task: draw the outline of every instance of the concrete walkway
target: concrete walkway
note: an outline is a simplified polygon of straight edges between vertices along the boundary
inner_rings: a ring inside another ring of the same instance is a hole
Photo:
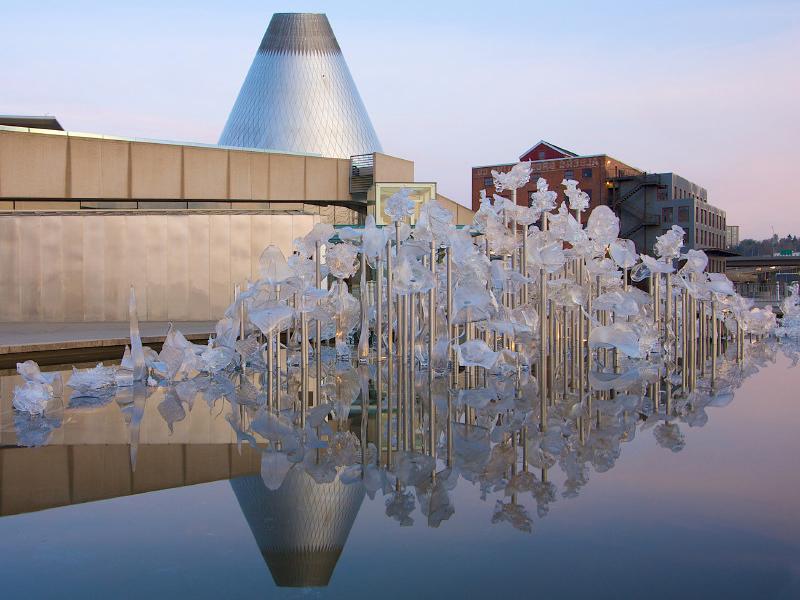
[[[87,322],[53,323],[29,322],[27,323],[0,323],[0,355],[72,349],[109,347],[129,344],[129,322]],[[214,330],[215,321],[176,321],[173,325],[192,341],[205,341]],[[140,331],[144,345],[163,342],[169,327],[169,322],[140,322]]]

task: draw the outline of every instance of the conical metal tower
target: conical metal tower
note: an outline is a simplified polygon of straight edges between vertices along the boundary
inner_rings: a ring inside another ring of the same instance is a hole
[[[326,15],[302,13],[275,13],[271,20],[219,140],[219,145],[320,154],[327,157],[348,158],[353,155],[382,151],[381,146],[332,30]]]

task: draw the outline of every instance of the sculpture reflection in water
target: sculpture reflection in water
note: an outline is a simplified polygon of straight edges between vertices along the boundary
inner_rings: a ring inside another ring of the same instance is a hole
[[[451,215],[433,200],[422,206],[413,230],[406,222],[415,208],[407,193],[398,193],[385,204],[392,226],[380,229],[369,216],[364,227],[337,230],[321,224],[295,243],[296,252],[287,259],[272,245],[261,254],[260,279],[239,291],[207,346],[193,344],[171,327],[159,354],[140,344],[134,291],[131,295],[131,346],[119,366],[75,371],[67,385],[74,391],[68,409],[116,400],[130,429],[132,466],[143,408],[154,389],[165,388],[158,411],[169,426],[186,418],[198,398],[221,409],[239,441],[262,452],[261,477],[231,482],[269,567],[283,565],[278,581],[322,585],[328,578],[364,495],[384,495],[387,516],[406,526],[415,522],[417,506],[428,525],[436,527],[456,511],[449,493],[462,478],[487,494],[501,492],[490,519],[531,533],[533,508],[543,518],[559,494],[552,471],[561,472],[561,497],[574,497],[588,481],[590,468],[600,473],[613,467],[623,444],[649,428],[661,446],[676,453],[686,444],[680,426],[703,426],[707,408],[729,403],[734,389],[776,348],[776,315],[738,296],[724,274],[706,273],[707,258],[701,250],[680,254],[684,232],[676,225],[657,240],[655,257],[636,254],[630,241],[618,238],[619,222],[608,207],[597,206],[582,224],[589,197],[572,181],[564,181],[566,199],[556,210],[557,194],[540,178],[529,208],[515,204],[516,192],[530,177],[530,164],[520,162],[507,173],[494,173],[497,191],[510,190],[510,198],[485,196],[471,228],[455,228]],[[60,382],[41,374],[34,364],[22,363],[19,370],[26,384],[15,392],[14,407],[30,423],[18,431],[20,440],[42,443],[60,393]],[[797,357],[794,301],[779,333],[780,349]],[[358,298],[347,287],[360,270]]]

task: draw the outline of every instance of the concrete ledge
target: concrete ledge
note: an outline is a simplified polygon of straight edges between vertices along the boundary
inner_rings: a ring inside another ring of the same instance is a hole
[[[0,323],[0,355],[8,355],[80,349],[92,349],[124,346],[129,344],[129,324],[125,322],[92,322],[48,323],[31,322],[27,323]],[[215,321],[176,321],[173,325],[192,341],[205,341],[214,330]],[[163,342],[169,327],[169,322],[140,322],[140,329],[142,340],[145,345]]]

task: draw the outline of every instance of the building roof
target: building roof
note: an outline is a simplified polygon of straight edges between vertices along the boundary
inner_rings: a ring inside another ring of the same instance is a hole
[[[577,157],[578,154],[555,145],[544,140],[540,140],[535,144],[520,155],[522,157],[533,151],[537,146],[544,145],[560,153],[564,154],[568,157]]]
[[[129,142],[170,145],[227,150],[255,152],[271,154],[281,154],[312,157],[321,157],[320,153],[296,152],[266,148],[253,148],[192,142],[120,136],[93,133],[89,132],[77,132],[49,129],[38,127],[14,126],[0,123],[0,131],[10,131],[36,134],[57,135],[62,135],[70,137],[102,139]]]
[[[63,131],[63,128],[55,116],[4,115],[0,115],[0,125],[6,126],[32,128],[42,129]]]

